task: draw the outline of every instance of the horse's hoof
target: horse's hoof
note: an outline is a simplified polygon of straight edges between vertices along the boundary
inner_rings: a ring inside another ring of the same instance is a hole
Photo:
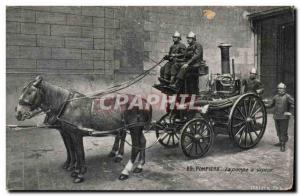
[[[133,173],[140,173],[144,170],[141,168],[135,168],[133,171]]]
[[[75,178],[78,177],[78,173],[76,172],[72,172],[71,175],[71,177]]]
[[[69,165],[68,163],[64,163],[62,167],[64,169],[68,169]]]
[[[129,175],[122,174],[119,176],[119,180],[123,181],[128,179],[129,177]]]
[[[71,165],[70,164],[67,168],[67,171],[71,171],[74,170],[75,167]]]
[[[73,183],[80,183],[84,181],[84,178],[82,177],[76,177],[75,179],[74,177]]]
[[[116,154],[114,152],[110,152],[108,155],[108,157],[112,158],[115,157]]]
[[[115,157],[114,160],[114,162],[118,163],[122,161],[123,158],[121,157]]]

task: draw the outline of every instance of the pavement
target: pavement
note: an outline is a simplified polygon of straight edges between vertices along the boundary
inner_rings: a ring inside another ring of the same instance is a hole
[[[242,150],[234,146],[228,136],[217,136],[213,147],[209,154],[199,159],[192,160],[185,157],[180,148],[166,149],[158,143],[146,151],[146,162],[143,173],[137,174],[132,174],[128,180],[119,182],[118,178],[130,155],[130,148],[126,143],[124,160],[120,163],[116,163],[107,156],[111,149],[114,139],[113,137],[97,138],[88,137],[84,139],[87,166],[88,170],[85,176],[85,181],[80,184],[73,184],[69,173],[61,168],[66,156],[65,149],[60,134],[55,129],[6,130],[6,161],[7,169],[6,178],[8,190],[288,190],[293,186],[294,140],[294,120],[290,119],[289,130],[289,139],[286,152],[280,152],[280,148],[273,145],[278,142],[272,116],[268,115],[267,129],[263,138],[255,148],[247,150]],[[155,140],[155,133],[146,133],[147,145],[151,145]]]

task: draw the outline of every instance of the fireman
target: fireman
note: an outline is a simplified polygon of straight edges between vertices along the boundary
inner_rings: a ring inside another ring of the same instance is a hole
[[[181,38],[181,34],[180,33],[176,31],[172,37],[173,38],[173,42],[174,44],[170,47],[169,52],[169,54],[164,57],[165,60],[169,60],[168,61],[165,65],[161,67],[160,71],[160,75],[159,80],[161,83],[170,83],[170,82],[173,78],[171,77],[171,73],[172,67],[176,62],[181,61],[184,57],[186,46],[182,43],[180,42]]]
[[[266,101],[264,101],[267,108],[268,107],[269,108],[274,107],[274,111],[273,118],[274,118],[277,135],[279,139],[279,143],[275,144],[275,146],[280,146],[280,149],[283,153],[285,150],[285,145],[288,140],[288,129],[289,119],[292,114],[290,112],[291,108],[294,108],[294,100],[290,95],[286,93],[286,85],[282,83],[280,83],[277,88],[278,92],[272,99],[270,103],[266,103]]]
[[[242,82],[242,86],[244,87],[243,92],[242,90],[243,93],[252,92],[259,95],[263,93],[263,89],[262,84],[257,78],[257,70],[254,68],[252,68],[250,72],[250,75],[248,79],[244,79]]]
[[[176,91],[179,91],[183,84],[183,81],[187,72],[193,70],[193,68],[198,68],[203,60],[203,48],[201,44],[196,41],[196,36],[193,32],[189,32],[187,36],[187,40],[188,46],[185,53],[184,60],[184,61],[180,63],[176,63],[172,68],[171,74],[175,79],[171,85],[172,88],[176,89]]]

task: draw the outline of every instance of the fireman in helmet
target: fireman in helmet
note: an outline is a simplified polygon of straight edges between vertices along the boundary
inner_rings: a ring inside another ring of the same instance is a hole
[[[244,79],[242,82],[242,86],[243,88],[242,93],[252,92],[256,94],[261,95],[263,92],[263,88],[262,84],[257,78],[257,70],[254,68],[252,68],[250,72],[250,75],[248,79]]]
[[[181,41],[181,35],[177,30],[172,37],[173,39],[173,45],[170,47],[168,55],[165,56],[164,59],[169,61],[165,64],[165,65],[161,67],[159,81],[164,84],[165,83],[169,84],[172,79],[173,79],[171,74],[172,66],[177,62],[181,62],[184,57],[186,47],[183,43],[179,42]]]
[[[277,94],[273,97],[269,103],[268,102],[267,100],[264,100],[265,105],[268,109],[274,107],[274,111],[273,118],[274,118],[277,135],[279,139],[279,143],[275,144],[275,146],[280,146],[280,149],[283,153],[285,150],[285,145],[288,140],[288,129],[289,119],[292,114],[291,112],[293,107],[294,109],[294,100],[291,95],[287,94],[286,91],[286,85],[282,83],[280,83],[277,87]]]
[[[179,91],[183,85],[183,81],[187,72],[199,67],[201,62],[203,61],[203,48],[201,44],[196,41],[196,36],[193,32],[189,32],[187,36],[187,40],[188,46],[185,53],[183,62],[177,63],[172,68],[171,74],[175,80],[172,81],[171,87]]]

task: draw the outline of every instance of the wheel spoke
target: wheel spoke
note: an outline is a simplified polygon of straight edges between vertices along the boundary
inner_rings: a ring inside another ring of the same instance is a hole
[[[198,154],[198,150],[197,146],[198,146],[196,141],[195,147],[196,151],[195,149],[196,155]]]
[[[208,146],[209,146],[210,143],[208,141],[204,140],[203,141],[202,143],[205,143],[207,147]],[[199,144],[200,144],[200,143],[199,142]]]
[[[256,133],[258,132],[252,127],[252,124],[250,127],[253,133],[254,132],[255,133],[258,138],[259,136],[260,135]]]
[[[245,129],[243,129],[240,135],[239,142],[239,144],[241,144],[242,134],[243,136],[244,130]]]
[[[186,146],[185,147],[186,150],[194,143],[192,142],[190,143]]]
[[[262,108],[263,107],[259,107],[251,116],[252,117],[254,117]]]
[[[237,109],[244,119],[246,119],[245,115],[242,113],[239,107],[237,107]]]
[[[203,130],[202,128],[201,133],[199,133],[202,137],[205,130],[206,132],[208,129],[208,127],[206,125],[205,128],[203,126]]]
[[[237,116],[232,117],[235,119],[237,119],[243,121],[245,120]]]
[[[187,132],[182,134],[185,136],[188,136],[189,138],[194,139],[194,135],[193,135],[190,133]]]
[[[250,138],[251,142],[250,145],[254,143],[253,140],[251,133],[250,131],[249,133]]]
[[[194,143],[192,141],[192,146],[189,151],[189,153],[190,155],[194,146]]]
[[[160,140],[163,142],[165,138],[170,134],[166,133],[165,134]]]
[[[248,113],[250,116],[251,108],[251,97],[249,97],[249,101],[248,105],[249,103],[248,108],[249,109]]]
[[[248,116],[248,113],[246,103],[244,99],[243,102],[244,108],[245,116]]]
[[[174,134],[172,134],[173,147],[175,144],[176,144],[174,138]]]
[[[246,131],[244,132],[245,134],[245,147],[247,147],[247,140],[248,130],[248,126],[246,124]]]
[[[236,124],[232,127],[236,128],[244,124],[246,122],[242,121],[244,122],[241,122],[237,124]]]
[[[254,103],[252,107],[249,115],[251,116],[253,111],[256,107],[257,102],[258,101],[254,100]]]
[[[194,134],[196,134],[197,128],[197,124],[195,122],[193,127],[194,131]]]
[[[177,139],[178,141],[179,139],[179,138],[177,134],[176,133],[174,134]]]
[[[205,152],[204,151],[200,143],[201,142],[196,143],[198,144],[201,151],[201,152]]]
[[[200,132],[203,126],[203,124],[200,124],[200,127],[199,125],[195,133],[195,134],[198,133],[199,133],[199,130]]]
[[[188,125],[190,126],[188,127],[190,131],[188,132],[195,134],[195,131],[193,127],[193,124],[190,124],[192,125]]]
[[[242,134],[241,130],[242,131],[243,131],[245,126],[244,124],[234,136],[237,136],[241,131],[241,136]]]

